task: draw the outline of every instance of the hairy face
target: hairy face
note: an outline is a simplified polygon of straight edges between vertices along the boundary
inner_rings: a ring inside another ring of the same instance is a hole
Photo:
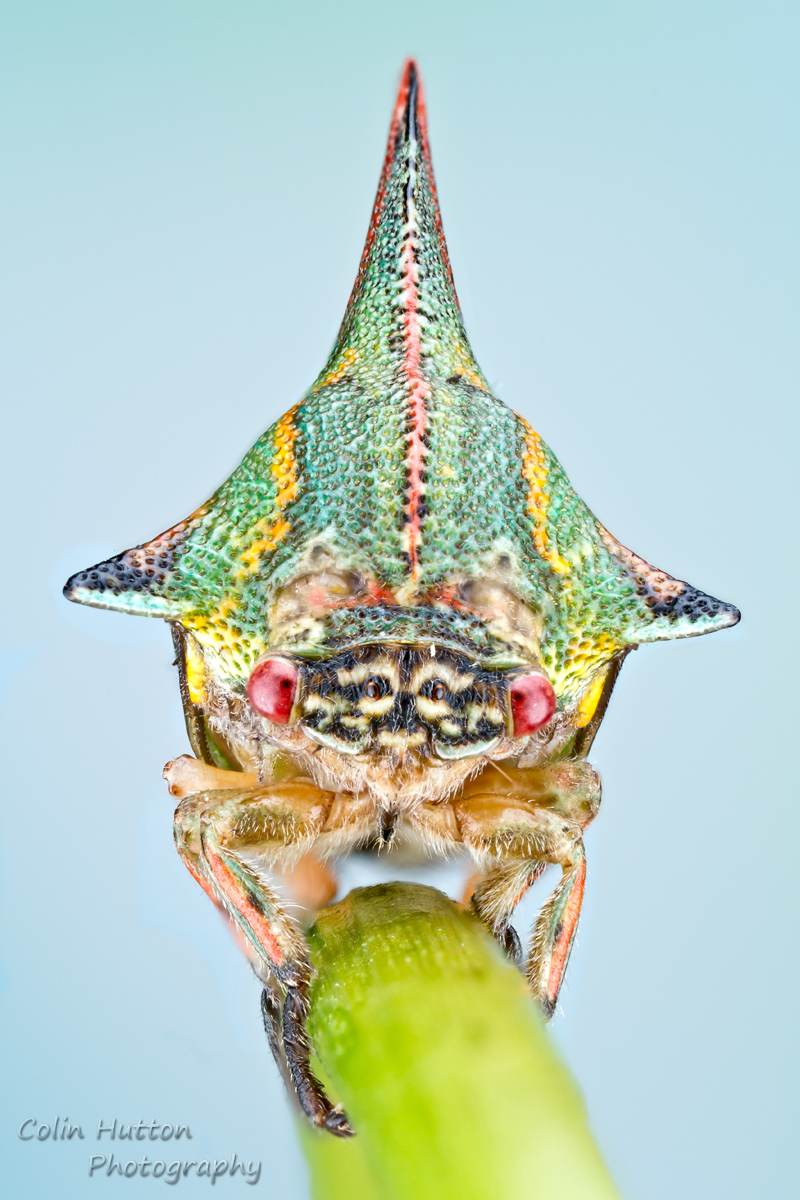
[[[432,753],[446,760],[486,751],[507,733],[505,681],[500,673],[481,670],[466,657],[438,650],[434,657],[429,649],[366,647],[305,668],[300,702],[302,706],[301,724],[310,738],[346,754],[386,754],[403,757],[409,752]]]
[[[509,678],[508,673],[484,669],[468,656],[429,645],[425,647],[366,646],[342,653],[323,662],[299,662],[280,657],[265,658],[252,672],[247,690],[254,709],[278,724],[298,724],[312,741],[345,755],[403,758],[408,755],[453,760],[488,752],[508,735],[522,736],[548,721],[556,704],[550,683],[536,670]]]

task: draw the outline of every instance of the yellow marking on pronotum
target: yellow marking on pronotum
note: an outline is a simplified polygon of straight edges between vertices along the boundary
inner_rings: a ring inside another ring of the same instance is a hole
[[[574,726],[579,729],[584,727],[591,721],[601,697],[606,678],[607,672],[600,672],[584,694],[579,703],[573,719]]]
[[[241,555],[240,564],[235,573],[235,579],[242,579],[256,571],[263,557],[271,552],[283,539],[290,530],[290,523],[283,518],[281,511],[295,498],[299,486],[297,464],[294,452],[294,443],[299,433],[294,423],[294,416],[299,408],[299,404],[288,411],[276,425],[274,437],[275,455],[269,469],[277,487],[275,502],[278,513],[258,521],[251,532],[263,535],[256,538]]]
[[[194,639],[190,636],[186,638],[185,647],[186,677],[188,693],[193,704],[199,705],[205,702],[206,698],[204,660]]]
[[[536,548],[541,555],[557,573],[564,574],[570,570],[570,564],[548,545],[547,519],[547,510],[549,502],[549,494],[545,489],[548,472],[541,439],[524,418],[518,417],[524,427],[527,450],[522,469],[522,474],[529,486],[527,509],[534,521],[533,537]]]
[[[333,366],[331,370],[318,381],[317,387],[325,386],[339,382],[356,363],[358,356],[356,350],[351,347],[345,351],[337,365]]]
[[[545,664],[557,695],[567,703],[581,695],[581,704],[586,680],[592,680],[588,690],[594,686],[597,672],[601,670],[601,680],[606,672],[602,670],[620,647],[620,643],[605,633],[594,634],[584,629],[574,631],[568,645],[564,648],[560,663],[553,661]]]
[[[235,675],[248,674],[254,663],[265,650],[260,638],[253,637],[244,641],[237,621],[239,600],[236,595],[225,599],[211,612],[190,612],[181,617],[181,622],[194,636],[203,647],[219,656],[218,666],[224,665],[224,671],[232,671]],[[214,667],[211,674],[218,674],[218,669]]]
[[[476,370],[470,354],[465,351],[463,344],[459,344],[454,348],[454,357],[455,373],[461,376],[463,381],[482,390],[486,390],[488,386],[486,381],[478,370]]]
[[[283,509],[296,495],[298,488],[297,463],[294,454],[293,445],[298,436],[298,431],[294,424],[294,416],[300,406],[298,403],[280,419],[275,429],[275,439],[276,453],[271,466],[271,473],[278,486],[276,501],[278,508]]]
[[[212,645],[219,639],[215,631],[227,626],[237,607],[237,597],[229,596],[210,612],[195,612],[186,614],[182,619],[181,623],[188,629],[192,630],[202,643]]]
[[[275,523],[269,524],[262,520],[254,527],[254,531],[264,530],[264,536],[253,542],[241,556],[240,565],[235,574],[235,578],[239,579],[251,574],[255,571],[263,556],[275,548],[290,529],[290,523],[280,517]]]

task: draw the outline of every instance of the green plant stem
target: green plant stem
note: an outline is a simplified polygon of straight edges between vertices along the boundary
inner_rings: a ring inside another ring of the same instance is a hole
[[[341,1101],[358,1135],[348,1143],[307,1127],[302,1134],[316,1200],[617,1200],[617,1194],[587,1127],[586,1114],[576,1086],[554,1052],[519,972],[509,964],[484,929],[437,890],[406,883],[355,890],[337,906],[323,911],[309,934],[317,975],[313,983],[310,1027],[322,1073],[334,1096]]]

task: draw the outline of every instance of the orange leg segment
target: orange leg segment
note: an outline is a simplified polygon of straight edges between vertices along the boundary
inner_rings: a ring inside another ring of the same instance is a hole
[[[311,1048],[305,1028],[311,965],[303,933],[286,909],[284,901],[259,866],[263,861],[282,868],[287,853],[313,843],[324,823],[334,797],[305,780],[276,785],[237,789],[231,787],[186,795],[175,813],[176,846],[191,874],[218,907],[228,915],[263,986],[262,1011],[270,1045],[303,1110],[313,1123],[341,1136],[348,1137],[353,1132],[341,1110],[332,1104],[310,1067]]]

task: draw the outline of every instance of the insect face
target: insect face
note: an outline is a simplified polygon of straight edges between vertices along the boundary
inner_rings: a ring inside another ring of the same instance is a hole
[[[510,733],[518,737],[526,736],[549,721],[555,709],[555,693],[544,675],[535,671],[509,680],[504,672],[485,670],[466,655],[424,647],[397,647],[374,645],[340,654],[326,661],[298,664],[277,656],[264,659],[254,669],[248,683],[248,696],[255,710],[277,724],[298,723],[312,741],[346,755],[403,758],[409,754],[451,760],[488,752]]]

